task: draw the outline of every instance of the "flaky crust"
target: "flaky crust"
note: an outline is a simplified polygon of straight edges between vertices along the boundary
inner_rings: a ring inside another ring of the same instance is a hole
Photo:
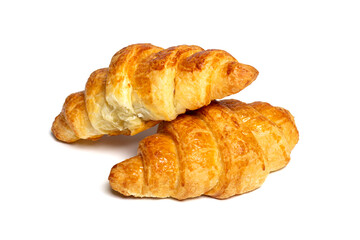
[[[133,135],[155,125],[162,120],[170,121],[187,110],[194,110],[209,104],[211,100],[218,99],[239,92],[257,78],[258,72],[254,67],[240,63],[228,53],[222,50],[204,50],[197,46],[182,45],[165,49],[149,44],[135,44],[124,48],[117,52],[113,57],[108,68],[96,70],[90,76],[86,84],[85,91],[72,94],[67,98],[63,106],[63,110],[56,118],[52,127],[52,132],[57,139],[66,142],[73,142],[79,139],[97,139],[105,134],[112,135],[122,134],[127,135]]]
[[[185,199],[205,195],[221,199],[248,192],[260,187],[270,172],[278,170],[286,166],[290,159],[290,153],[300,138],[292,115],[285,109],[262,102],[256,102],[248,104],[235,100],[224,100],[220,101],[214,101],[209,105],[200,109],[179,116],[173,121],[160,123],[157,134],[147,137],[140,142],[137,156],[117,164],[111,169],[109,180],[111,187],[125,196],[148,197]]]

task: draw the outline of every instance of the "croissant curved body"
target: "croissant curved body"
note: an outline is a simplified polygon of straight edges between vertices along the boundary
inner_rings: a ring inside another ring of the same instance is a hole
[[[248,104],[235,100],[224,100],[220,101],[214,101],[209,105],[200,109],[179,116],[173,121],[160,123],[157,134],[147,137],[140,142],[137,156],[117,164],[110,170],[109,181],[112,188],[126,196],[149,197],[185,199],[205,195],[221,199],[248,192],[260,187],[269,173],[285,167],[290,159],[290,153],[298,141],[299,135],[292,115],[285,109],[262,102],[256,102]]]
[[[57,139],[66,142],[73,142],[79,139],[97,139],[105,134],[112,135],[122,134],[127,135],[133,135],[155,125],[162,120],[170,121],[187,110],[194,110],[209,104],[211,100],[218,99],[238,92],[255,80],[258,74],[256,69],[248,65],[241,64],[227,52],[220,50],[204,50],[197,46],[182,45],[165,49],[148,44],[134,44],[120,50],[114,55],[108,68],[96,70],[90,76],[86,84],[85,91],[74,93],[67,97],[60,114],[56,117],[52,127],[52,132]]]

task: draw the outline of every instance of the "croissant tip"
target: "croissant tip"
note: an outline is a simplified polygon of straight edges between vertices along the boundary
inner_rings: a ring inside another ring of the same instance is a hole
[[[65,117],[64,117],[63,113],[60,113],[55,119],[52,125],[51,130],[52,135],[59,141],[67,143],[72,143],[78,140],[80,140],[79,139],[70,128],[66,121]]]
[[[241,64],[244,66],[242,66],[252,79],[255,80],[259,74],[259,71],[254,67],[250,65]]]

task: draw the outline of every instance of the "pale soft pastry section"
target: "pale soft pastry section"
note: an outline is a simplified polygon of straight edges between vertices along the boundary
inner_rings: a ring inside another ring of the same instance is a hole
[[[239,63],[235,58],[225,51],[221,50],[205,50],[198,46],[182,45],[165,49],[149,44],[134,44],[120,50],[112,57],[109,67],[96,70],[90,76],[83,91],[71,94],[66,99],[61,112],[55,119],[52,128],[52,132],[57,139],[66,142],[72,142],[82,139],[88,139],[95,140],[104,135],[134,135],[155,125],[161,121],[170,121],[188,110],[194,110],[207,105],[214,99],[220,99],[240,91],[256,79],[258,71],[251,66]]]

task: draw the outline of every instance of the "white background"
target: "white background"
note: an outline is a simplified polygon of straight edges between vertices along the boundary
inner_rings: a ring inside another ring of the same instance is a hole
[[[1,128],[0,197],[0,239],[195,239],[215,238],[248,239],[359,239],[360,211],[359,203],[360,135],[359,120],[360,40],[359,33],[360,13],[356,1],[194,1],[151,1],[0,1]],[[300,133],[300,140],[291,155],[292,159],[285,169],[270,175],[262,187],[250,193],[224,200],[202,197],[186,201],[124,198],[110,190],[107,179],[110,170],[113,165],[136,154],[138,143],[142,138],[155,132],[155,127],[134,137],[108,137],[96,142],[83,141],[73,144],[64,144],[55,140],[50,133],[51,122],[59,112],[67,95],[83,89],[89,74],[98,68],[107,67],[113,54],[128,44],[148,42],[165,48],[180,44],[196,44],[206,49],[214,48],[227,50],[241,62],[255,66],[260,72],[258,79],[246,89],[231,97],[247,102],[260,100],[289,109],[294,116]]]

